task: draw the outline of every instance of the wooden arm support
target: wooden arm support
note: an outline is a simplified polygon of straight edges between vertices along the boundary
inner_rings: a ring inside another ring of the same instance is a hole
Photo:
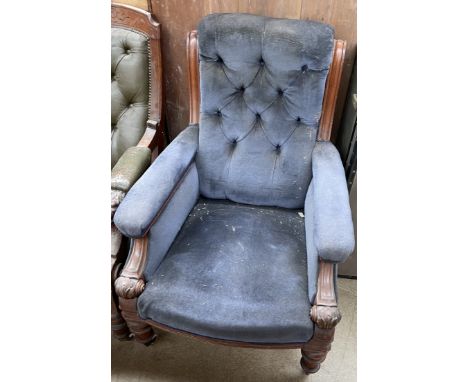
[[[129,256],[123,270],[115,282],[115,291],[120,298],[129,299],[137,298],[143,291],[145,286],[145,282],[143,274],[147,259],[147,247],[148,237],[145,235],[144,237],[133,240],[133,242]]]
[[[116,280],[114,284],[116,294],[119,298],[119,305],[122,315],[135,338],[135,340],[146,345],[153,343],[157,336],[153,329],[138,316],[137,299],[141,294],[145,287],[145,282],[143,274],[147,259],[147,250],[148,238],[146,235],[141,238],[133,240],[131,249],[123,270],[120,275]]]
[[[311,309],[310,314],[311,318],[319,328],[326,329],[332,329],[338,324],[341,319],[341,314],[337,305],[334,281],[334,269],[333,271],[334,264],[320,260],[319,267],[319,272],[317,286],[317,292],[315,302]]]
[[[153,150],[157,146],[158,136],[163,133],[161,129],[163,128],[160,125],[160,121],[148,120],[146,124],[146,128],[144,133],[137,145],[139,147],[147,147]]]
[[[316,298],[310,312],[311,319],[315,324],[314,336],[303,346],[301,351],[302,355],[301,361],[301,365],[305,373],[309,374],[317,372],[320,368],[321,363],[325,360],[327,354],[331,347],[334,337],[335,327],[341,319],[341,314],[338,308],[336,298],[334,278],[334,264],[320,260],[319,263],[319,273],[318,277]]]

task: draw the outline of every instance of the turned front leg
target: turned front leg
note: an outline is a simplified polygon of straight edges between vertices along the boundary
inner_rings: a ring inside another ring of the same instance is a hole
[[[311,309],[310,316],[315,325],[314,334],[310,341],[303,346],[301,351],[302,355],[300,363],[305,373],[309,374],[317,372],[320,368],[321,363],[325,360],[327,354],[331,347],[334,337],[335,327],[341,319],[341,314],[337,306],[335,289],[334,288],[334,279],[333,264],[320,261],[320,267],[317,288],[317,293],[315,302]]]

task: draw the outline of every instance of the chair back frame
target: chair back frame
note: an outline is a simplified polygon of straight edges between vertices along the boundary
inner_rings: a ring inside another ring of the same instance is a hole
[[[112,27],[123,28],[143,34],[148,37],[149,55],[149,98],[148,117],[146,129],[138,145],[148,147],[152,150],[157,146],[159,153],[164,147],[165,141],[164,136],[163,113],[163,77],[161,51],[160,30],[160,25],[151,13],[135,7],[123,4],[116,3],[112,3],[111,18]]]

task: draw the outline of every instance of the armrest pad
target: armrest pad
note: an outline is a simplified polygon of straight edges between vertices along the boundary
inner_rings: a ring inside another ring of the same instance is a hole
[[[344,171],[338,151],[331,142],[317,142],[312,155],[312,165],[313,177],[306,197],[305,206],[306,233],[307,237],[311,236],[319,257],[327,261],[342,262],[352,253],[355,244],[353,227],[347,186]]]
[[[122,233],[131,238],[138,238],[144,236],[159,215],[170,201],[179,184],[184,178],[198,150],[198,125],[191,125],[178,135],[156,159],[149,168],[130,190],[114,215],[114,223]]]
[[[151,152],[149,148],[145,147],[129,147],[124,153],[112,169],[111,178],[111,185],[112,189],[122,191],[126,193],[133,185],[149,166],[151,162]]]

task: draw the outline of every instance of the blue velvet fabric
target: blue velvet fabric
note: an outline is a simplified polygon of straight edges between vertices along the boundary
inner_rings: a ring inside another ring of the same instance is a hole
[[[344,261],[355,245],[344,171],[338,153],[331,143],[316,141],[324,88],[333,49],[333,30],[328,25],[307,21],[275,19],[243,14],[208,15],[199,26],[201,97],[201,126],[190,126],[172,142],[128,193],[114,216],[115,224],[125,235],[136,238],[149,232],[148,262],[144,274],[147,284],[137,303],[140,316],[180,330],[220,339],[264,343],[292,343],[309,341],[315,329],[308,313],[316,293],[318,258],[336,262]]]
[[[170,200],[180,181],[185,177],[190,166],[193,162],[198,148],[198,125],[191,125],[178,135],[170,145],[160,154],[149,168],[130,190],[114,215],[114,222],[118,229],[125,235],[132,238],[142,237],[149,229],[152,224]],[[198,196],[198,187],[192,191]],[[189,199],[194,196],[189,193],[185,197]]]
[[[148,234],[148,252],[150,255],[148,259],[144,274],[146,281],[150,278],[163,259],[177,234],[197,201],[199,196],[199,181],[196,166],[192,163],[186,175],[179,185],[177,190],[173,195],[170,201],[159,216],[156,222],[152,225]]]
[[[264,343],[287,343],[306,342],[312,337],[314,328],[309,316],[310,304],[307,292],[308,287],[304,219],[298,210],[243,205],[223,200],[201,199],[193,209],[161,264],[153,275],[147,277],[146,288],[138,300],[139,316],[188,332],[220,339]],[[308,267],[317,268],[317,260]]]
[[[312,155],[313,171],[313,178],[308,191],[305,204],[306,232],[309,252],[325,260],[336,262],[344,262],[352,252],[355,244],[353,226],[348,193],[344,171],[338,151],[331,142],[317,142]]]
[[[198,27],[200,63],[201,107],[199,147],[197,163],[200,179],[200,192],[205,197],[230,200],[255,205],[269,205],[290,208],[302,208],[309,183],[311,179],[312,154],[321,112],[325,83],[333,51],[333,29],[328,25],[311,21],[279,19],[243,14],[213,14],[204,18]]]

